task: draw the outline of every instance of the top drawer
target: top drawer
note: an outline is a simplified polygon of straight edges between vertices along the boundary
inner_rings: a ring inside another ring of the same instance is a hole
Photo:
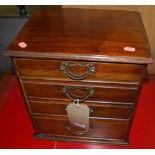
[[[48,79],[46,78],[61,80],[78,80],[98,82],[106,81],[113,82],[122,82],[137,83],[139,82],[141,77],[142,67],[141,65],[125,64],[106,63],[86,62],[69,61],[49,60],[44,60],[28,59],[16,58],[15,61],[16,66],[20,76],[23,77],[30,78],[34,78],[38,79],[39,78],[44,79],[42,78]]]

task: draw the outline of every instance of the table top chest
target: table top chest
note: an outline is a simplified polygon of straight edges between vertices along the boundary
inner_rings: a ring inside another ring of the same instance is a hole
[[[140,15],[136,12],[122,11],[75,9],[51,9],[47,8],[38,10],[29,20],[14,40],[6,50],[4,54],[12,58],[21,87],[35,132],[34,138],[44,138],[60,140],[103,143],[127,144],[129,139],[129,133],[135,113],[138,99],[145,75],[147,64],[152,63],[149,46],[146,34]],[[67,105],[78,98],[81,104],[85,104],[89,107],[90,111],[89,123],[92,130],[88,132],[84,132],[80,129],[76,128],[69,130],[66,128],[70,123],[65,109]]]

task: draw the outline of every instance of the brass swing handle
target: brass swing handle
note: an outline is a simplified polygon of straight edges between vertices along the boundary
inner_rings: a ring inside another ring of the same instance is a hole
[[[77,99],[79,99],[79,102],[83,102],[88,99],[88,98],[94,94],[94,92],[93,88],[89,88],[91,87],[87,88],[80,87],[68,86],[64,86],[63,90],[63,94],[64,92],[65,94],[69,99],[73,101]],[[71,94],[70,92],[71,90],[75,90],[76,89],[81,89],[86,90],[87,94],[86,96],[80,97],[76,95]]]
[[[64,75],[65,74],[70,78],[74,80],[80,80],[84,79],[90,75],[91,73],[95,72],[95,67],[91,64],[70,64],[66,62],[67,63],[63,62],[60,66],[60,71],[63,71]],[[76,66],[82,67],[86,68],[86,72],[82,74],[76,74],[70,71],[69,68],[74,67]]]
[[[89,129],[91,128],[87,129],[81,128],[82,129],[77,129],[77,127],[75,126],[70,125],[72,126],[67,126],[66,129],[67,129],[72,133],[78,135],[82,135],[87,133],[93,130],[94,129]]]

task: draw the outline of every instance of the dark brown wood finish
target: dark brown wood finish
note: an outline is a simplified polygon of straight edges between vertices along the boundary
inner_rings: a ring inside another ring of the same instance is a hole
[[[101,119],[90,119],[90,128],[93,130],[84,135],[79,135],[79,137],[87,138],[91,137],[92,138],[114,139],[125,139],[127,135],[129,122],[127,121],[129,120],[119,120]],[[39,133],[51,134],[56,135],[72,137],[76,137],[78,136],[73,134],[68,130],[65,128],[69,126],[69,122],[67,117],[63,116],[51,116],[47,115],[47,116],[38,115],[34,115],[33,117],[34,121]],[[118,132],[115,132],[116,131]]]
[[[15,39],[6,50],[3,54],[13,58],[16,71],[24,96],[35,131],[34,138],[40,138],[62,140],[84,142],[106,143],[115,144],[127,144],[129,140],[129,133],[135,113],[138,99],[144,79],[147,64],[152,62],[149,46],[145,30],[139,13],[135,12],[127,11],[76,9],[53,9],[46,8],[38,10],[30,19]],[[71,99],[78,99],[82,102],[79,104],[87,104],[90,109],[90,128],[94,130],[82,135],[78,135],[70,131],[65,127],[69,125],[67,114],[65,109],[68,104],[72,102]],[[26,43],[27,47],[21,48],[18,44],[22,42]],[[136,51],[126,51],[124,48],[133,49]]]
[[[16,38],[12,43],[6,50],[5,55],[17,57],[42,57],[46,58],[69,59],[75,59],[96,60],[112,62],[139,63],[148,63],[152,62],[149,51],[149,45],[146,37],[146,33],[140,16],[138,12],[122,11],[96,10],[74,9],[49,9],[40,9],[26,24],[22,30]],[[132,47],[137,48],[135,52],[124,51],[124,47]],[[24,41],[28,46],[25,48],[21,48],[17,44]]]
[[[37,131],[37,130],[34,124],[34,122],[30,113],[30,107],[28,103],[28,98],[27,100],[26,94],[23,87],[22,81],[19,75],[19,73],[16,67],[16,64],[14,58],[11,57],[12,64],[14,65],[14,71],[16,75],[17,79],[18,80],[20,89],[21,89],[22,95],[26,104],[25,104],[27,112],[28,112],[29,116],[30,119],[33,127],[35,131],[36,133]]]
[[[82,104],[87,104],[90,109],[90,117],[98,117],[103,118],[101,117],[108,118],[129,119],[131,115],[133,107],[134,106],[128,105],[124,105],[109,103],[109,104],[89,102],[86,102]],[[29,104],[31,111],[31,113],[49,114],[58,115],[67,115],[67,113],[66,108],[69,103],[72,103],[70,102],[57,100],[39,99],[29,99]]]
[[[141,78],[142,70],[142,66],[140,65],[122,64],[108,63],[82,62],[62,61],[58,61],[52,60],[54,61],[47,60],[27,59],[15,59],[17,68],[21,78],[34,79],[32,78],[39,79],[50,79],[55,80],[55,79],[59,80],[66,81],[70,80],[70,78],[60,70],[60,66],[64,63],[67,63],[71,65],[83,64],[84,65],[92,64],[95,70],[96,71],[92,73],[85,79],[81,82],[89,81],[88,82],[94,81],[92,82],[104,82],[109,81],[110,83],[114,82],[119,83],[130,83],[139,84],[139,82]],[[83,67],[76,66],[72,67],[69,67],[69,71],[78,74],[84,74],[86,71],[87,67]]]
[[[118,145],[127,145],[128,143],[128,139],[112,139],[98,138],[94,138],[88,137],[90,138],[81,137],[83,138],[77,137],[75,139],[75,135],[74,137],[55,135],[39,133],[35,133],[33,137],[35,138],[33,139],[47,139],[51,140],[62,141],[63,138],[63,141],[67,141],[71,142],[71,141],[75,142],[84,143],[92,143],[97,144],[97,143],[113,145],[113,144]]]
[[[68,94],[73,97],[72,98],[76,99],[79,98],[83,98],[88,95],[87,88],[91,88],[89,89],[93,90],[93,94],[86,100],[90,101],[105,101],[128,102],[134,102],[135,100],[135,95],[137,91],[137,87],[136,87],[132,85],[123,85],[119,84],[115,85],[109,84],[101,84],[99,83],[98,87],[95,83],[95,85],[92,85],[88,83],[86,84],[74,82],[64,82],[66,83],[61,82],[57,83],[57,81],[33,80],[23,80],[23,83],[26,94],[29,97],[41,97],[45,98],[62,99],[70,99],[67,97],[65,92],[63,92],[66,85],[69,89]]]

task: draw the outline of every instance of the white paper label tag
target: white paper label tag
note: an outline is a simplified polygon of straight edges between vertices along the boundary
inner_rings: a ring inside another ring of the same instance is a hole
[[[19,44],[18,42],[18,46],[22,48],[26,48],[27,46],[28,45],[24,42],[20,42]]]
[[[124,51],[135,52],[136,50],[136,48],[132,47],[124,47]]]
[[[79,104],[79,101],[75,100],[74,102],[69,104],[68,106],[67,104],[67,112],[68,118],[70,122],[71,125],[74,126],[75,126],[82,129],[89,129],[89,107],[87,105],[83,104]],[[76,101],[78,102],[75,102]]]

